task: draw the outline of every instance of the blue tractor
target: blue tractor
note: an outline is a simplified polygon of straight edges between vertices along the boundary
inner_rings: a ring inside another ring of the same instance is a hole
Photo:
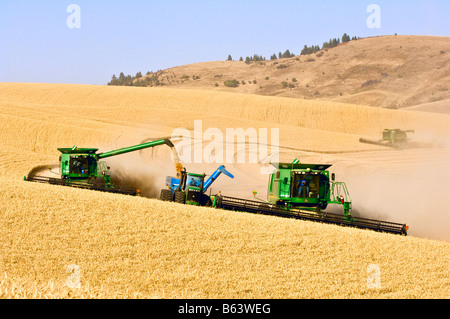
[[[225,169],[225,166],[221,165],[205,182],[206,174],[198,174],[186,172],[185,167],[178,173],[178,177],[172,177],[170,176],[166,177],[166,188],[161,191],[160,199],[164,201],[172,201],[179,203],[200,206],[211,206],[211,198],[206,193],[214,181],[223,173],[231,178],[235,177]]]

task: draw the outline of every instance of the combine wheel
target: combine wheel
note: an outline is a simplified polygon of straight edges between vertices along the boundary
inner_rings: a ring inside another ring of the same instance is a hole
[[[163,201],[173,201],[173,194],[171,190],[167,189],[163,189],[162,191],[161,189],[161,194],[160,199]]]
[[[177,203],[185,204],[186,196],[184,192],[182,191],[175,191],[175,196],[174,196],[176,204]]]

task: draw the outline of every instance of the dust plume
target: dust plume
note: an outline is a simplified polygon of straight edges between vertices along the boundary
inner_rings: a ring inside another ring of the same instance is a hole
[[[347,183],[353,203],[353,207],[358,216],[408,224],[410,228],[408,234],[419,237],[450,241],[450,207],[445,203],[448,196],[448,182],[450,178],[450,169],[447,165],[448,161],[442,161],[442,166],[421,166],[413,165],[400,170],[384,168],[371,168],[360,166],[339,167],[341,179]]]
[[[113,184],[123,186],[133,187],[140,190],[141,196],[151,198],[159,198],[161,190],[165,187],[165,182],[166,176],[173,176],[176,174],[175,169],[175,165],[170,158],[169,150],[167,150],[163,157],[158,159],[149,158],[143,153],[128,154],[108,159],[106,161],[110,167],[111,179]]]
[[[450,139],[447,137],[438,136],[430,132],[426,132],[420,131],[422,132],[417,132],[413,134],[408,135],[408,145],[412,147],[435,148],[450,148]]]
[[[56,164],[53,164],[49,165],[40,165],[35,167],[30,170],[27,176],[29,178],[31,178],[37,176],[48,176],[49,169],[59,168],[57,167],[60,166]]]

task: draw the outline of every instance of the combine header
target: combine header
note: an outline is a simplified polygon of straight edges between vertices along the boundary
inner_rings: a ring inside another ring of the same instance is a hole
[[[382,134],[382,139],[377,141],[369,140],[362,138],[360,140],[361,143],[371,144],[376,145],[390,147],[398,149],[404,148],[407,144],[407,133],[414,133],[414,130],[410,130],[390,129],[385,129]]]
[[[296,160],[292,163],[285,163],[273,164],[277,169],[275,173],[270,176],[267,194],[267,202],[256,197],[257,193],[253,192],[256,200],[241,199],[219,195],[211,196],[211,202],[213,207],[229,210],[286,217],[322,222],[397,234],[407,235],[408,226],[404,224],[356,217],[353,212],[350,196],[345,183],[335,181],[335,176],[327,170],[331,165],[313,164],[301,164]],[[331,204],[343,206],[343,214],[325,212],[325,209]]]
[[[159,140],[97,154],[98,149],[94,148],[78,148],[75,146],[71,148],[59,148],[61,155],[59,158],[59,164],[60,178],[55,178],[30,175],[24,178],[24,180],[34,182],[47,183],[57,185],[96,190],[100,191],[130,195],[138,195],[138,189],[130,187],[114,185],[111,181],[111,177],[107,163],[101,160],[115,156],[165,144],[172,148],[174,147],[171,141],[166,139]]]

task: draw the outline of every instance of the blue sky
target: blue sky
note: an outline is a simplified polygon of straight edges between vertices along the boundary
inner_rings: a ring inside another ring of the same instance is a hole
[[[139,71],[144,73],[186,64],[208,61],[225,60],[230,53],[234,59],[257,54],[268,57],[274,53],[283,52],[288,49],[298,55],[304,45],[321,45],[330,38],[341,37],[344,33],[362,37],[381,35],[419,35],[450,36],[450,1],[446,0],[349,0],[343,1],[321,0],[313,1],[275,0],[179,1],[146,0],[0,0],[0,82],[17,82],[106,84],[113,74],[125,73],[134,75]],[[369,14],[366,8],[371,4],[377,4],[381,11],[381,28],[370,28],[366,25]],[[66,21],[72,13],[66,10],[71,3],[80,7],[80,28],[69,28]]]

